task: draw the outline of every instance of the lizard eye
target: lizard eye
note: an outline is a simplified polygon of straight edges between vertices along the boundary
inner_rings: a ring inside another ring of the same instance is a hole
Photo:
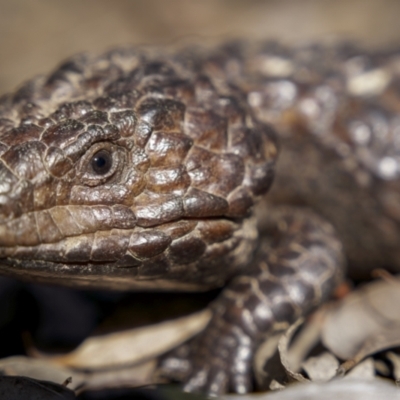
[[[105,142],[97,143],[88,150],[81,160],[78,169],[78,175],[87,186],[95,186],[107,182],[110,178],[114,176],[117,171],[121,169],[121,164],[124,158],[124,153],[120,147],[111,143]]]
[[[102,149],[94,154],[92,157],[91,162],[91,166],[94,172],[98,175],[105,175],[111,170],[113,162],[112,155],[109,151]]]

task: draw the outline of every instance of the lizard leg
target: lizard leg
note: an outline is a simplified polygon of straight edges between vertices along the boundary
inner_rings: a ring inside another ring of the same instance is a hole
[[[252,390],[253,384],[252,362],[254,354],[261,343],[270,336],[286,330],[300,317],[306,315],[328,298],[343,275],[344,258],[341,244],[336,237],[331,225],[310,211],[290,208],[275,210],[267,221],[265,234],[260,243],[258,253],[253,264],[246,273],[233,279],[211,305],[213,316],[208,326],[203,332],[162,360],[160,369],[168,376],[184,381],[184,390],[217,395],[229,391],[244,393]]]

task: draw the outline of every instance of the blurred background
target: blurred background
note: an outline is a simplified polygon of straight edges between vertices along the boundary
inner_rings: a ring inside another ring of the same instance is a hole
[[[161,44],[190,39],[197,41],[219,41],[231,37],[262,38],[278,38],[286,42],[313,41],[331,37],[350,38],[372,46],[395,45],[400,43],[400,1],[396,0],[178,0],[71,0],[65,1],[43,0],[0,0],[0,93],[12,90],[17,85],[36,74],[49,71],[64,58],[76,52],[89,50],[98,51],[120,44],[153,43]]]

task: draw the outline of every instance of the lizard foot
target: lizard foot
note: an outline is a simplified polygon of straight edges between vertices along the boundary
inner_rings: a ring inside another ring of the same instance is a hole
[[[167,354],[160,362],[160,371],[161,375],[175,381],[183,382],[183,390],[189,392],[198,392],[213,396],[217,396],[225,392],[246,393],[253,389],[252,372],[252,363],[254,347],[251,339],[238,328],[227,325],[225,321],[219,321],[213,320],[206,330],[193,339]]]

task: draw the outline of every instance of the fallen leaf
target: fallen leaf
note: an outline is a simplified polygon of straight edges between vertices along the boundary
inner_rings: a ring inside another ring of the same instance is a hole
[[[323,352],[323,353],[317,356],[308,358],[307,360],[302,363],[302,367],[307,374],[311,381],[320,382],[324,382],[328,381],[336,375],[337,370],[339,366],[339,361],[332,354],[327,352]]]
[[[288,352],[289,346],[293,336],[303,321],[304,320],[300,319],[288,329],[288,330],[280,339],[278,345],[278,349],[282,365],[283,365],[287,374],[291,381],[302,382],[309,382],[309,380],[301,374],[302,373],[297,372],[297,365],[295,370],[291,364],[289,359]]]
[[[154,358],[172,349],[204,329],[208,322],[212,313],[208,310],[203,311],[170,321],[160,323],[154,325],[110,333],[100,336],[95,336],[87,338],[81,345],[71,352],[67,354],[59,356],[47,356],[46,358],[59,365],[82,369],[101,369],[130,364],[136,364],[142,361]]]
[[[400,308],[392,306],[400,303],[400,282],[377,281],[364,286],[341,301],[339,305],[328,313],[322,332],[322,340],[325,346],[333,353],[340,358],[349,361],[347,366],[354,365],[367,356],[381,350],[400,345]]]

